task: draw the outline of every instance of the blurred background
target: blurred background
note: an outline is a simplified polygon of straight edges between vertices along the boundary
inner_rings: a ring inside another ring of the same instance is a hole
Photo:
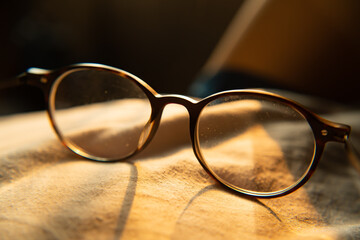
[[[15,0],[3,2],[0,11],[1,36],[0,41],[1,50],[0,81],[20,74],[30,67],[38,67],[52,69],[80,62],[92,62],[105,64],[126,70],[138,76],[148,83],[158,92],[185,94],[190,83],[194,80],[242,3],[238,0],[228,0],[224,2],[209,0],[199,0],[189,1],[173,0],[169,1],[161,0],[38,0],[21,1]],[[41,108],[40,104],[42,96],[36,89],[19,88],[13,90],[1,91],[0,102],[0,110],[1,114]]]
[[[183,1],[179,0],[52,0],[35,0],[23,1],[13,0],[2,4],[0,11],[1,36],[0,40],[1,48],[0,81],[13,77],[31,67],[36,67],[52,69],[80,62],[92,62],[105,64],[126,70],[140,77],[160,93],[187,94],[190,85],[196,79],[203,79],[196,85],[203,88],[215,82],[213,89],[205,94],[230,88],[255,87],[278,87],[327,98],[349,104],[360,103],[360,0],[247,0],[228,0],[224,1],[204,0]],[[38,90],[27,87],[0,91],[0,114],[42,109],[42,95]]]

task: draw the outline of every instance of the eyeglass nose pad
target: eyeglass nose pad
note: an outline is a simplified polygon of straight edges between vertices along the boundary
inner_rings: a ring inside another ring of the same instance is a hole
[[[152,130],[154,123],[154,121],[149,120],[144,127],[144,128],[141,133],[139,138],[138,145],[138,149],[141,149],[144,145],[148,139]]]
[[[156,113],[156,117],[151,117],[147,123],[145,125],[140,135],[137,148],[139,150],[143,149],[151,140],[155,134],[156,131],[159,125],[161,117],[161,113],[157,114]]]

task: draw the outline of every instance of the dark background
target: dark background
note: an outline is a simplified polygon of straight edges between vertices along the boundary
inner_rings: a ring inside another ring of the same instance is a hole
[[[195,79],[201,68],[213,50],[227,26],[243,1],[233,0],[222,1],[204,0],[183,1],[179,0],[113,0],[109,1],[99,0],[44,0],[22,1],[14,0],[2,5],[0,9],[0,18],[2,35],[0,39],[1,49],[0,80],[11,78],[31,67],[39,67],[52,69],[79,62],[95,62],[109,65],[126,70],[138,76],[151,85],[156,91],[183,94],[187,91],[189,84]],[[0,100],[0,114],[6,114],[22,111],[41,109],[42,95],[34,89],[28,88],[18,88],[11,90],[1,91]]]

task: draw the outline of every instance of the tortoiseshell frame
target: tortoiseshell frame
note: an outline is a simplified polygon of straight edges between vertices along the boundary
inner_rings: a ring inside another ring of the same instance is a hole
[[[287,98],[268,92],[257,90],[236,90],[220,92],[198,101],[192,98],[180,95],[163,95],[159,94],[143,81],[137,77],[125,71],[115,68],[99,64],[82,63],[73,65],[53,71],[35,68],[31,68],[25,73],[19,76],[15,82],[2,83],[0,88],[25,84],[35,86],[41,88],[44,94],[48,114],[51,124],[60,140],[64,145],[77,154],[92,160],[106,162],[113,162],[127,159],[144,149],[154,136],[158,128],[164,107],[169,104],[179,104],[185,107],[189,113],[190,127],[190,133],[193,150],[199,162],[208,174],[221,184],[242,194],[261,198],[280,197],[295,191],[306,183],[313,173],[319,161],[326,143],[330,141],[334,141],[342,143],[346,142],[350,133],[350,126],[331,122],[322,118],[295,102]],[[279,191],[262,193],[246,190],[235,186],[225,181],[216,175],[207,164],[201,153],[198,136],[198,122],[199,116],[203,108],[214,99],[225,96],[233,95],[233,94],[256,97],[276,101],[287,105],[295,109],[305,117],[313,131],[315,142],[315,152],[311,164],[306,173],[300,180],[293,185],[285,189]],[[145,127],[148,133],[146,140],[133,152],[127,156],[121,159],[106,159],[93,156],[77,148],[62,135],[56,124],[54,116],[54,99],[57,82],[61,81],[65,72],[79,69],[94,69],[106,71],[119,75],[132,81],[141,88],[148,98],[152,107],[151,117]]]

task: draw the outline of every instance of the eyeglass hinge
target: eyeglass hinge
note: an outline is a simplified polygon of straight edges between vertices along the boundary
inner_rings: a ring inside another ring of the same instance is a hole
[[[351,129],[351,127],[347,125],[343,124],[334,123],[334,122],[327,121],[326,123],[326,127],[325,127],[321,130],[321,134],[325,139],[327,141],[334,141],[338,142],[345,143],[349,137]]]
[[[43,69],[37,68],[29,68],[27,71],[19,76],[19,81],[20,79],[21,84],[36,86],[40,86],[40,87],[45,84],[47,84],[48,80],[47,76],[50,71],[50,70]]]

